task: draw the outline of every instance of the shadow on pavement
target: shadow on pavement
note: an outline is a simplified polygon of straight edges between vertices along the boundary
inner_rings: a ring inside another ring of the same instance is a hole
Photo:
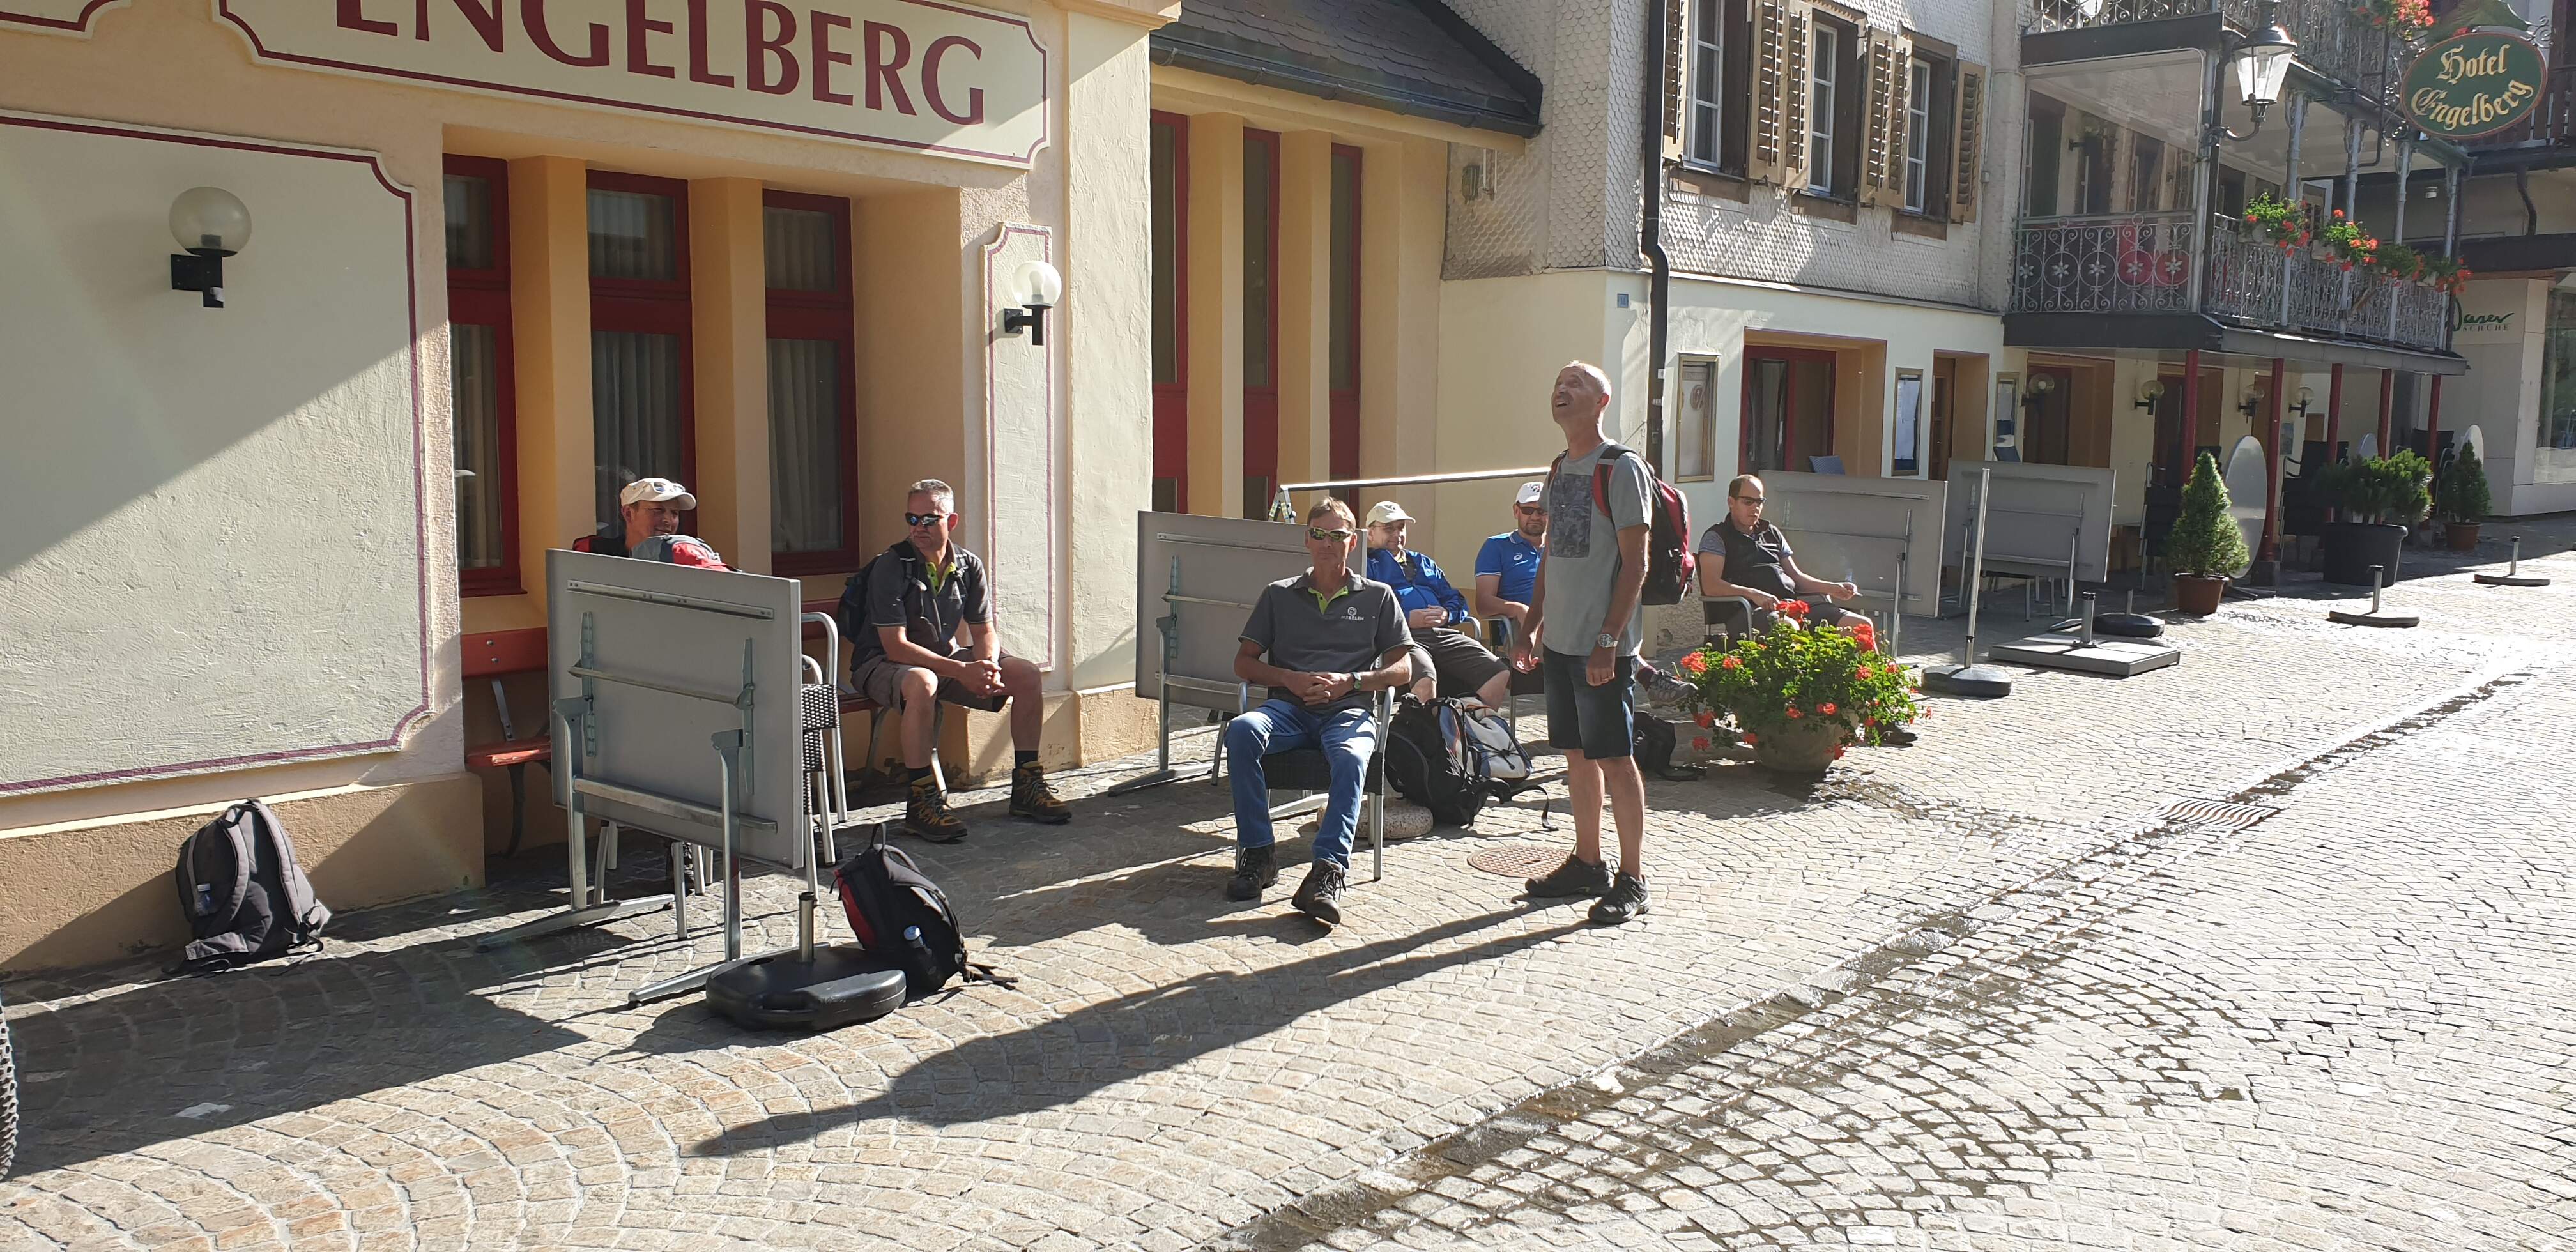
[[[976,1038],[897,1073],[884,1095],[838,1109],[780,1114],[701,1141],[687,1149],[689,1155],[729,1157],[810,1139],[831,1130],[882,1117],[903,1117],[942,1126],[998,1120],[1070,1105],[1118,1082],[1170,1068],[1282,1028],[1305,1015],[1440,971],[1535,947],[1580,928],[1570,923],[1434,953],[1414,952],[1527,914],[1520,909],[1494,911],[1253,972],[1214,971],[1074,1011],[1005,1034]]]

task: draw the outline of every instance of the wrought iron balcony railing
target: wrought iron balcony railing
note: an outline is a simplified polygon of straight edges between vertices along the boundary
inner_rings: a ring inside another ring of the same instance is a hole
[[[2432,350],[2447,347],[2451,297],[2416,283],[2388,284],[2297,248],[2286,252],[2233,218],[2216,217],[2211,220],[2199,312],[2237,324]],[[2017,313],[2193,313],[2191,278],[2194,270],[2192,212],[2170,212],[2022,219],[2017,226],[2012,310]]]
[[[2297,60],[2378,99],[2390,93],[2405,54],[2402,45],[2360,16],[2352,0],[2280,0],[2275,18],[2298,40]],[[2024,29],[2039,31],[2080,29],[2222,13],[2232,27],[2251,31],[2263,26],[2261,0],[2022,0]]]
[[[2576,146],[2576,60],[2556,65],[2549,71],[2540,100],[2528,118],[2497,134],[2465,142],[2464,146],[2476,151],[2532,145],[2567,147]]]

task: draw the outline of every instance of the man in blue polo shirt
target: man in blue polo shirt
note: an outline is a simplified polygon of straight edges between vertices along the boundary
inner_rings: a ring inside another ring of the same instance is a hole
[[[1510,668],[1474,637],[1456,628],[1469,620],[1467,603],[1431,557],[1408,549],[1410,517],[1396,501],[1381,501],[1368,511],[1368,578],[1394,587],[1414,641],[1431,659],[1433,678],[1413,684],[1414,695],[1428,700],[1432,695],[1479,699],[1489,706],[1501,707],[1508,698]]]
[[[1545,547],[1547,512],[1543,483],[1532,482],[1521,485],[1515,500],[1515,529],[1488,538],[1480,551],[1475,566],[1476,585],[1475,610],[1480,617],[1508,619],[1518,629],[1527,614]]]

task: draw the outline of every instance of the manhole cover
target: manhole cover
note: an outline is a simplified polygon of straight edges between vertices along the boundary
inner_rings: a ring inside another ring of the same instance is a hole
[[[1563,847],[1515,843],[1494,847],[1472,854],[1467,861],[1471,868],[1507,877],[1530,877],[1542,875],[1556,868],[1567,855]]]
[[[2245,830],[2275,814],[2278,810],[2255,806],[2203,799],[2190,799],[2171,802],[2156,814],[2162,821],[2233,831]]]

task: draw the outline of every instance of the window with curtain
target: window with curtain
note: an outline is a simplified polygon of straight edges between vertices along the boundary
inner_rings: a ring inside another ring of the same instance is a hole
[[[693,470],[690,347],[690,299],[686,245],[686,184],[676,181],[593,171],[588,182],[588,233],[592,304],[592,357],[596,520],[603,529],[620,525],[618,494],[626,484],[643,476],[667,477],[689,485]],[[682,525],[694,532],[694,518]]]
[[[854,305],[849,261],[850,203],[839,199],[772,191],[764,196],[764,264],[767,292],[767,366],[771,470],[773,571],[782,574],[835,572],[859,565],[851,540],[855,527]]]
[[[1715,478],[1714,439],[1714,402],[1717,368],[1716,361],[1686,359],[1681,363],[1679,400],[1673,472],[1675,481],[1706,481]]]
[[[506,164],[493,158],[445,157],[443,200],[446,225],[451,403],[457,545],[461,593],[467,595],[516,594],[520,591],[516,543],[515,459],[506,216]]]

